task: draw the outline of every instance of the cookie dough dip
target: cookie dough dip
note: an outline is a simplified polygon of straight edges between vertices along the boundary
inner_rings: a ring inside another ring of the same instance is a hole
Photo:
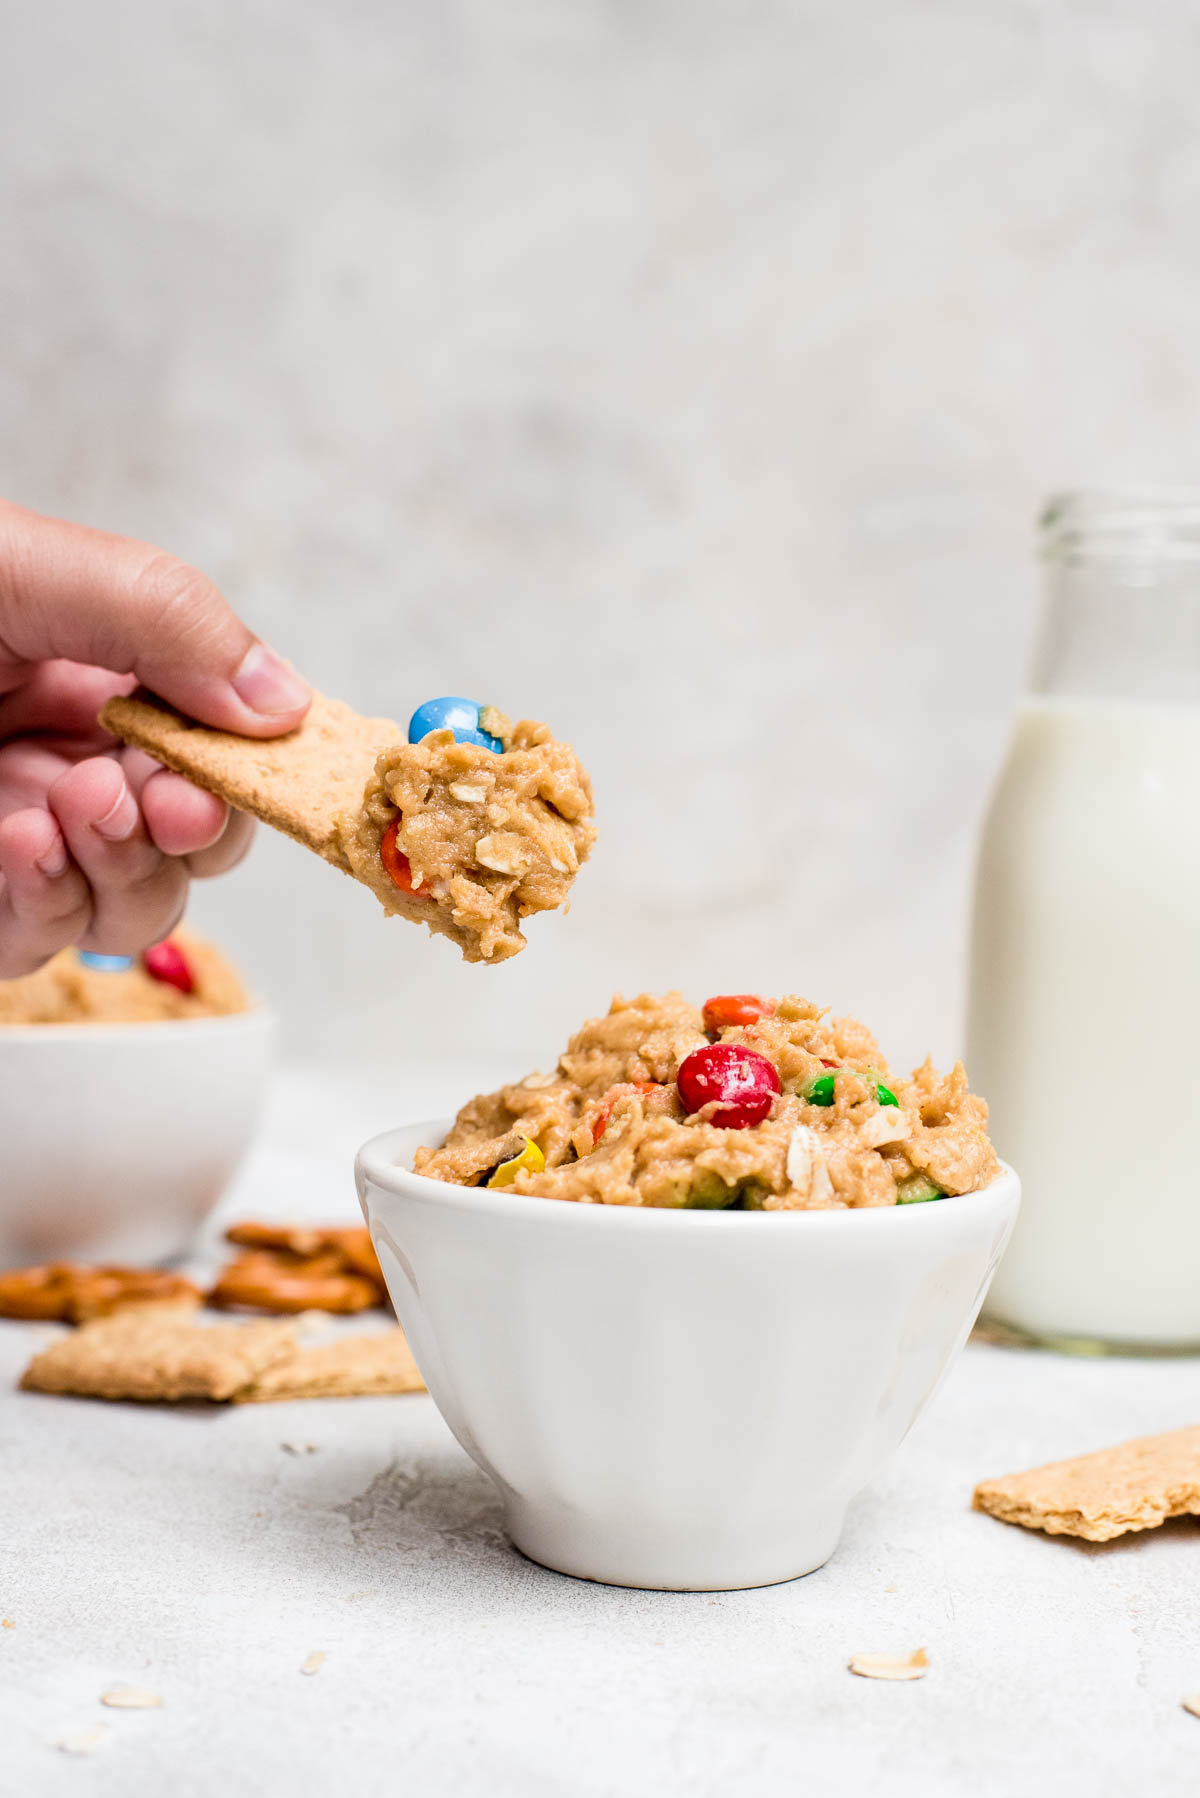
[[[146,1023],[229,1015],[248,1010],[251,1002],[236,971],[214,945],[182,928],[138,958],[82,954],[73,948],[64,949],[33,974],[0,982],[0,1028],[33,1024]]]
[[[523,919],[565,905],[572,883],[595,840],[591,783],[572,748],[535,720],[514,723],[497,708],[450,695],[425,702],[412,714],[406,740],[395,722],[363,716],[318,692],[302,725],[281,738],[256,741],[197,725],[149,694],[110,699],[99,719],[106,730],[309,848],[374,891],[386,910],[453,940],[468,962],[501,962],[524,949]]]
[[[961,1063],[942,1077],[928,1061],[907,1078],[893,1074],[868,1028],[850,1017],[826,1018],[822,1008],[798,996],[720,995],[697,1008],[675,993],[614,1000],[607,1016],[588,1021],[570,1041],[553,1074],[537,1074],[466,1103],[442,1146],[418,1149],[413,1171],[451,1184],[507,1188],[539,1197],[629,1206],[803,1210],[872,1207],[930,1201],[983,1189],[1002,1171],[987,1134],[987,1103],[971,1092]]]

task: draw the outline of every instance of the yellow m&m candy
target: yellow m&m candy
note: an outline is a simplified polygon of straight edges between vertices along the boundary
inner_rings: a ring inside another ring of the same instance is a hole
[[[486,1183],[488,1188],[502,1188],[512,1185],[518,1173],[523,1170],[533,1173],[544,1171],[545,1161],[543,1153],[534,1141],[526,1140],[523,1148],[519,1154],[499,1165]]]

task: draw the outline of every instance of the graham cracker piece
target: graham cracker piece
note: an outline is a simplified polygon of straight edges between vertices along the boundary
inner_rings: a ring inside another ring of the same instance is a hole
[[[291,1322],[267,1321],[209,1326],[197,1325],[192,1310],[160,1307],[130,1311],[85,1324],[34,1357],[20,1383],[28,1390],[119,1400],[161,1401],[230,1399],[292,1348],[295,1327]]]
[[[227,802],[302,843],[348,874],[352,869],[340,841],[338,822],[344,813],[359,810],[380,750],[404,738],[393,721],[364,717],[338,701],[314,692],[311,708],[299,727],[284,736],[265,740],[248,738],[195,723],[150,694],[140,694],[110,699],[100,714],[101,726]]]
[[[1200,1425],[1158,1435],[1139,1438],[1094,1453],[979,1484],[974,1492],[973,1506],[1005,1521],[1052,1534],[1067,1534],[1102,1543],[1126,1533],[1156,1528],[1168,1517],[1200,1513]]]
[[[401,1329],[397,1328],[384,1333],[357,1335],[313,1347],[295,1346],[232,1396],[235,1403],[415,1392],[426,1389]]]

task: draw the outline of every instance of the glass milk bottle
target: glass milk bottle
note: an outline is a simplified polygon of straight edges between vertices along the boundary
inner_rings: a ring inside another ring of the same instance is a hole
[[[973,1086],[990,1100],[993,1141],[1023,1179],[1023,1211],[988,1298],[988,1315],[1044,1343],[1091,1352],[1200,1350],[1200,489],[1059,496],[1040,521],[1049,590],[1035,675],[985,827],[976,879],[967,1058]]]

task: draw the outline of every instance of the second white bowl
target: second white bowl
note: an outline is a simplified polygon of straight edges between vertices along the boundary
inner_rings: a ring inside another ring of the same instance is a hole
[[[827,1561],[838,1542],[847,1505],[906,1434],[970,1330],[1016,1217],[1020,1185],[1010,1169],[983,1192],[916,1206],[838,1212],[766,1213],[653,1210],[576,1204],[437,1182],[410,1171],[416,1146],[442,1140],[443,1121],[391,1131],[365,1144],[355,1164],[359,1194],[396,1308],[431,1394],[460,1443],[499,1486],[512,1540],[529,1557],[561,1572],[619,1585],[698,1591],[769,1584],[809,1572]]]
[[[62,1259],[146,1263],[180,1255],[223,1191],[250,1141],[260,1114],[273,1034],[272,1015],[257,1008],[226,1016],[148,1023],[5,1026],[0,1029],[0,1267]]]

